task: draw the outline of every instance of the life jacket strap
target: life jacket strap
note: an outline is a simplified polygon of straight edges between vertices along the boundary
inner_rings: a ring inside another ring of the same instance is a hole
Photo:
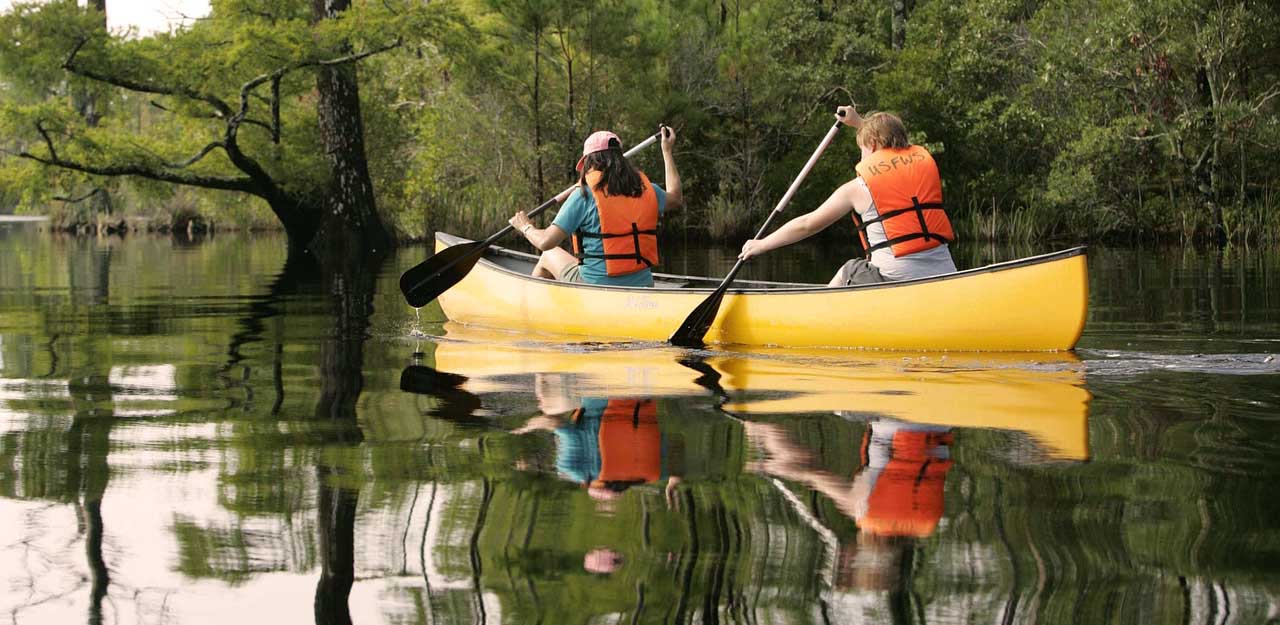
[[[584,238],[595,238],[604,239],[613,238],[632,237],[636,235],[657,235],[657,229],[642,230],[638,230],[637,226],[633,223],[631,232],[617,234],[597,233],[585,231],[578,231],[577,236]]]
[[[861,230],[865,230],[867,226],[884,221],[902,214],[912,213],[916,213],[922,224],[924,224],[923,211],[928,210],[941,210],[945,212],[945,206],[941,203],[919,203],[917,198],[913,197],[913,206],[905,208],[892,210],[878,215],[875,219],[863,220],[855,215],[855,222]]]
[[[890,247],[903,242],[922,238],[928,241],[938,240],[943,243],[951,243],[954,239],[929,231],[924,211],[935,210],[946,212],[944,205],[939,202],[931,202],[923,203],[919,202],[918,197],[912,196],[912,206],[900,209],[896,209],[885,212],[872,219],[862,220],[855,210],[853,216],[854,225],[863,233],[865,241],[868,226],[905,214],[914,214],[920,225],[920,232],[912,233],[889,239],[878,244],[869,246],[866,250],[868,257],[874,251]]]
[[[622,254],[589,254],[584,251],[580,251],[574,255],[581,260],[591,258],[609,260],[634,260],[642,263],[648,268],[653,268],[657,264],[640,253],[640,235],[657,235],[657,229],[640,230],[634,221],[631,225],[631,231],[627,233],[612,234],[586,231],[579,231],[574,235],[580,238],[587,238],[608,239],[630,237],[633,241],[634,252]]]
[[[900,243],[917,239],[926,238],[932,240],[937,240],[943,243],[950,244],[955,240],[935,233],[927,235],[924,233],[913,233],[893,238],[872,246],[867,251],[868,255],[872,252],[881,249],[887,248]]]

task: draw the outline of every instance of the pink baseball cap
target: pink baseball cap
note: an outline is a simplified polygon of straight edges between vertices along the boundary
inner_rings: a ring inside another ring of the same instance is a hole
[[[596,152],[603,151],[612,147],[621,147],[621,142],[617,135],[609,131],[597,131],[590,134],[584,142],[582,155],[576,165],[576,170],[581,171],[583,167],[585,157],[590,154]]]

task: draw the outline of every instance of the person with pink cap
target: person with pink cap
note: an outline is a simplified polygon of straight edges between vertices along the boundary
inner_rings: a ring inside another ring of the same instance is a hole
[[[675,132],[665,125],[660,128],[666,188],[652,182],[625,157],[620,139],[611,131],[597,131],[588,136],[576,168],[580,172],[579,185],[564,202],[551,225],[544,229],[537,228],[523,211],[518,212],[508,221],[535,247],[542,252],[532,276],[563,281],[619,286],[653,286],[651,267],[658,265],[657,223],[662,213],[683,206],[680,178],[673,157]],[[573,254],[558,246],[572,234]]]

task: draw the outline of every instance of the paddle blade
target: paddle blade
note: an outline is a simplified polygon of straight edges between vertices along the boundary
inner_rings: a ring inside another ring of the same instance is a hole
[[[704,346],[703,339],[715,319],[725,292],[724,288],[719,288],[695,308],[668,340],[673,345],[690,348],[700,348]]]
[[[407,302],[415,308],[419,308],[432,301],[467,275],[481,256],[482,242],[470,242],[448,247],[403,273],[399,282],[400,288]]]

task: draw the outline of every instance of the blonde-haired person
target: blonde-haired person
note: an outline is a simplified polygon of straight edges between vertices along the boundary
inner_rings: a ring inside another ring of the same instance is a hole
[[[862,156],[856,166],[857,176],[839,187],[816,209],[791,220],[764,238],[748,240],[743,246],[739,258],[746,259],[797,242],[821,231],[849,214],[858,228],[866,258],[852,259],[844,264],[828,284],[834,287],[922,278],[957,271],[947,246],[954,238],[954,232],[942,206],[941,181],[936,164],[924,147],[911,145],[901,119],[891,113],[879,112],[862,118],[853,105],[838,108],[837,118],[847,125],[858,128],[857,139]]]

